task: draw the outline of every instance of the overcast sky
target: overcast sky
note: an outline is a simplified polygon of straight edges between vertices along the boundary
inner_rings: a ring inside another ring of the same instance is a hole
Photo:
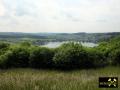
[[[69,33],[76,32],[120,32],[120,0],[0,0],[0,32],[71,32]]]

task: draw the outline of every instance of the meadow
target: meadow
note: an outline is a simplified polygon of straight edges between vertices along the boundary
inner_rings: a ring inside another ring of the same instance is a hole
[[[98,83],[98,78],[102,76],[111,76],[120,78],[120,74],[119,67],[105,67],[107,68],[92,69],[86,70],[88,69],[68,71],[53,70],[29,69],[31,68],[22,69],[24,68],[12,69],[4,70],[0,70],[0,90],[120,90],[120,87],[116,88],[99,88]],[[119,82],[120,84],[120,81]]]

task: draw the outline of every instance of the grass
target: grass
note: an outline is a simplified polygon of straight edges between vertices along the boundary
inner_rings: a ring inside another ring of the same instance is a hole
[[[99,88],[98,85],[98,78],[101,76],[112,76],[120,78],[120,68],[118,67],[105,67],[107,68],[96,69],[86,70],[82,70],[66,71],[48,70],[44,70],[26,69],[14,69],[4,70],[0,70],[0,90],[120,90],[120,87],[116,88],[117,89],[111,88]],[[120,81],[119,82],[120,84]]]

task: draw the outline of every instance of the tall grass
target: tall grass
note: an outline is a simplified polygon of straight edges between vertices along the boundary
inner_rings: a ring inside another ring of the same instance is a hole
[[[120,90],[120,88],[113,89],[107,88],[109,89],[104,88],[102,89],[98,87],[98,78],[101,76],[115,76],[120,77],[120,72],[119,67],[108,67],[106,68],[98,69],[84,70],[66,71],[48,70],[43,70],[25,69],[16,69],[4,70],[0,70],[0,90]],[[120,82],[119,83],[120,85]]]

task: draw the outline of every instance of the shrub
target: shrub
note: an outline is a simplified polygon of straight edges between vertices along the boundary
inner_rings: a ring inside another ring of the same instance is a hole
[[[92,67],[96,68],[97,67],[103,67],[109,64],[108,63],[108,62],[103,52],[101,52],[98,50],[91,48],[93,49],[87,50],[88,60],[90,62],[88,62],[91,66]]]
[[[120,67],[120,49],[115,49],[109,53],[109,57],[108,58],[111,62],[112,65],[119,65]]]
[[[7,68],[8,68],[7,62],[8,60],[9,55],[13,54],[10,52],[12,51],[7,51],[6,53],[0,56],[0,68],[4,69]]]
[[[0,42],[0,55],[4,54],[8,49],[10,45],[10,44],[2,42]]]
[[[64,44],[58,49],[58,50],[53,59],[54,62],[56,67],[62,69],[66,69],[81,68],[87,68],[91,65],[88,64],[90,64],[88,60],[87,53],[86,52],[81,45],[81,44],[76,43],[72,42]]]
[[[27,41],[24,41],[20,43],[20,46],[25,47],[30,47],[31,45],[31,43]]]
[[[8,47],[9,47],[10,44],[2,42],[0,42],[0,49],[4,49]]]
[[[30,59],[29,63],[31,67],[36,68],[48,68],[52,67],[53,61],[52,63],[52,58],[54,54],[53,50],[47,48],[41,47],[36,47],[32,49],[30,55]]]
[[[14,48],[10,51],[7,52],[0,57],[1,61],[0,59],[1,64],[6,65],[4,67],[8,68],[19,67],[27,67],[28,66],[29,58],[29,53],[28,49],[20,47],[15,47],[17,48]]]

